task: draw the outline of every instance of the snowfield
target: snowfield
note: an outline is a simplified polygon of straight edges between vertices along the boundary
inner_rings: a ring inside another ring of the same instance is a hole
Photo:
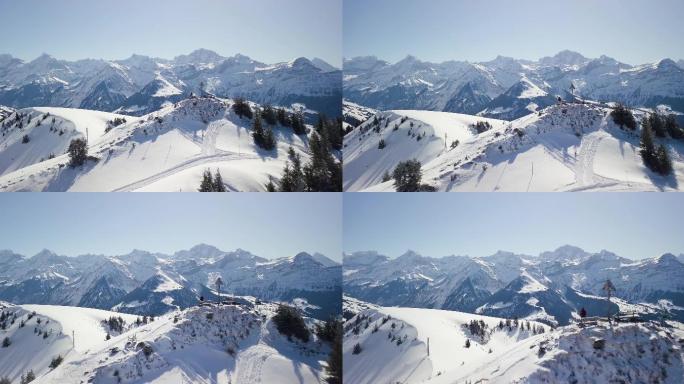
[[[265,151],[255,145],[251,136],[252,120],[238,117],[232,110],[232,101],[208,97],[186,99],[139,118],[94,111],[63,108],[31,108],[18,111],[22,116],[17,121],[15,113],[6,118],[0,145],[0,191],[196,191],[206,170],[220,171],[226,189],[230,191],[264,191],[269,179],[279,179],[288,157],[287,152],[290,146],[302,156],[302,163],[308,162],[308,136],[293,134],[291,129],[279,126],[272,127],[278,142],[276,150]],[[66,150],[72,139],[85,136],[86,128],[89,136],[89,155],[94,157],[81,167],[71,168]],[[114,127],[105,134],[106,122],[118,117],[127,119],[125,123]],[[22,143],[24,135],[29,137],[30,142]],[[24,115],[32,117],[29,123]]]
[[[521,326],[498,326],[504,319],[440,310],[373,306],[345,296],[345,311],[346,315],[344,348],[345,382],[357,384],[368,383],[529,383],[584,382],[679,383],[684,379],[684,367],[681,342],[683,334],[681,323],[658,324],[654,323],[626,324],[609,324],[605,322],[589,322],[582,326],[575,324],[554,329],[531,321],[531,327],[544,327],[544,333],[527,331],[527,322],[520,321]],[[486,324],[484,336],[472,335],[467,325],[474,320]],[[357,343],[361,349],[360,353],[353,353]]]
[[[13,340],[8,350],[14,352],[0,354],[0,375],[14,380],[31,368],[37,376],[36,383],[70,383],[79,378],[77,382],[102,383],[257,383],[277,382],[284,383],[322,383],[323,369],[330,348],[315,337],[307,343],[291,341],[278,333],[271,319],[275,312],[275,304],[256,304],[252,301],[244,305],[232,305],[195,307],[158,317],[144,324],[136,325],[136,316],[84,308],[34,305],[17,306],[4,304],[2,310],[18,314],[17,321],[5,331],[0,332]],[[112,316],[123,316],[126,326],[122,334],[112,334],[111,340],[106,340],[107,331],[101,321]],[[57,368],[49,368],[50,360],[58,355],[65,358]],[[34,327],[47,331],[50,335],[44,339],[33,332]],[[72,346],[71,330],[75,330],[75,349]],[[26,326],[19,328],[19,319],[26,320]],[[33,311],[37,313],[29,321],[25,317]],[[310,327],[313,320],[306,319]]]
[[[443,112],[397,110],[380,112],[346,135],[344,139],[344,191],[395,191],[393,180],[383,182],[384,173],[391,173],[399,162],[416,158],[422,163],[423,182],[432,185],[440,191],[524,191],[679,191],[684,180],[684,143],[673,139],[657,139],[668,148],[674,170],[671,176],[659,176],[645,167],[639,154],[639,129],[633,133],[616,126],[609,114],[612,109],[603,104],[578,102],[557,104],[510,122],[474,116]],[[478,133],[472,125],[480,121],[490,123],[491,129]],[[645,111],[635,110],[635,117],[639,122]],[[386,146],[380,150],[379,144],[382,139]]]

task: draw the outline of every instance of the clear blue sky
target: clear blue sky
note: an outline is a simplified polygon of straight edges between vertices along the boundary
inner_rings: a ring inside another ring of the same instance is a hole
[[[599,57],[602,53],[631,64],[653,62],[668,57],[676,60],[684,58],[684,45],[681,40],[684,33],[684,1],[673,0],[473,0],[344,0],[344,57],[373,55],[395,63],[410,53],[424,60],[438,62],[454,59],[459,60],[484,61],[492,59],[499,54],[516,58],[533,59],[552,55],[564,49],[575,50],[589,57]]]
[[[134,53],[165,58],[172,58],[199,48],[210,49],[224,55],[240,53],[268,63],[286,61],[300,56],[321,58],[339,67],[341,61],[341,26],[342,0],[96,0],[62,0],[56,1],[34,0],[0,0],[0,52],[11,54],[22,59],[31,60],[43,53],[68,60],[87,58],[124,59]]]
[[[227,251],[242,248],[262,257],[273,258],[294,255],[301,251],[320,252],[335,260],[341,260],[342,196],[336,193],[297,194],[233,193],[216,194],[154,193],[130,194],[123,193],[0,193],[1,228],[0,235],[0,249],[10,249],[30,257],[44,248],[69,256],[89,253],[112,255],[125,254],[134,249],[169,253],[189,248],[199,243],[206,243]]]
[[[427,256],[439,257],[449,255],[487,256],[501,250],[534,255],[567,244],[578,246],[592,253],[605,249],[633,259],[658,256],[668,252],[676,255],[684,252],[684,237],[682,233],[682,219],[684,215],[684,194],[670,193],[435,193],[428,194],[344,193],[344,226],[343,245],[345,252],[374,250],[391,257],[396,257],[410,249]]]

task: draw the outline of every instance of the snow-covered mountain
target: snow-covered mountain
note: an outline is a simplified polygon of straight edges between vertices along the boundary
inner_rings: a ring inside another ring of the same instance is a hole
[[[634,107],[655,107],[659,105],[669,105],[674,111],[684,112],[684,69],[668,58],[656,63],[632,66],[605,56],[593,59],[587,58],[576,52],[563,51],[552,57],[546,57],[537,61],[521,60],[500,56],[489,62],[474,63],[457,61],[438,63],[425,62],[411,56],[393,64],[371,57],[350,58],[344,61],[344,94],[346,99],[362,105],[382,110],[399,109],[414,109],[463,113],[472,115],[477,114],[511,120],[542,107],[551,99],[560,96],[566,99],[576,96],[586,99],[610,102],[621,102]]]
[[[265,150],[257,146],[252,137],[253,119],[237,115],[232,107],[235,101],[207,96],[188,98],[165,106],[157,111],[141,117],[124,116],[105,112],[66,108],[45,107],[20,109],[12,113],[0,123],[2,134],[0,138],[0,191],[197,191],[206,170],[220,171],[226,189],[230,191],[264,191],[270,180],[279,180],[288,159],[288,151],[291,146],[306,164],[309,158],[308,139],[312,133],[296,135],[291,128],[276,124],[271,126],[277,143],[273,150]],[[87,136],[89,160],[83,165],[73,168],[66,150],[73,139]]]
[[[379,112],[344,136],[344,191],[395,191],[394,181],[386,178],[400,162],[415,159],[422,163],[422,181],[441,191],[668,191],[680,190],[684,184],[684,142],[670,138],[655,138],[656,143],[665,145],[673,164],[673,173],[665,177],[653,172],[645,166],[639,152],[641,124],[632,132],[615,124],[610,114],[615,105],[580,100],[557,103],[510,122],[503,120],[454,113],[412,110],[395,110]],[[633,113],[637,121],[653,110],[635,109]],[[529,93],[545,99],[541,88]]]
[[[324,318],[328,315],[340,312],[339,304],[341,295],[341,265],[320,254],[312,255],[304,253],[272,260],[261,258],[243,250],[225,252],[207,245],[199,245],[188,250],[180,251],[172,255],[156,254],[138,250],[120,256],[86,255],[73,257],[61,256],[47,250],[28,258],[5,250],[0,255],[0,300],[21,304],[50,304],[88,307],[140,314],[159,314],[196,305],[201,295],[208,299],[217,297],[214,282],[219,275],[225,283],[221,289],[223,294],[254,296],[263,300],[277,300],[291,302],[301,299],[309,305],[307,310],[310,315]]]
[[[366,121],[371,117],[375,115],[378,111],[371,108],[361,106],[357,104],[344,100],[343,103],[343,113],[345,128],[349,127],[354,128]]]
[[[635,261],[620,257],[608,251],[592,253],[570,246],[563,246],[554,251],[532,256],[501,252],[485,257],[450,256],[437,258],[422,256],[412,251],[393,259],[370,252],[344,254],[343,281],[345,294],[379,305],[447,309],[500,317],[533,319],[551,324],[568,324],[584,308],[592,315],[621,311],[637,311],[652,317],[660,310],[667,310],[680,321],[684,321],[684,264],[671,254]],[[602,289],[606,279],[611,279],[616,289],[613,302],[609,304]]]
[[[0,356],[0,376],[16,382],[31,369],[38,383],[70,383],[74,380],[98,384],[109,383],[254,383],[269,382],[292,383],[321,383],[324,377],[322,361],[326,360],[330,348],[313,333],[309,341],[291,340],[278,332],[273,321],[276,307],[273,303],[258,303],[252,298],[245,298],[240,305],[211,305],[197,306],[149,319],[114,312],[85,308],[44,305],[22,305],[0,304],[4,327],[0,332],[0,336],[11,341]],[[121,318],[120,329],[112,328],[107,321],[112,317]],[[312,327],[317,321],[305,317],[306,326]]]
[[[442,310],[377,306],[345,297],[344,377],[346,381],[360,384],[377,382],[380,377],[383,382],[420,383],[528,383],[583,382],[680,383],[684,377],[684,367],[681,341],[684,334],[684,326],[676,322],[660,323],[655,322],[610,324],[600,321],[570,325],[553,329],[533,321],[521,321]]]
[[[260,103],[278,105],[288,107],[295,103],[306,105],[310,109],[325,113],[329,116],[340,116],[342,93],[341,86],[341,71],[320,59],[298,58],[290,62],[271,64],[262,63],[240,54],[230,57],[223,57],[216,53],[205,49],[199,49],[187,55],[181,55],[171,60],[134,55],[127,59],[114,61],[86,59],[73,62],[57,59],[45,54],[28,63],[6,54],[0,56],[0,104],[20,108],[42,106],[75,108],[125,113],[140,116],[154,111],[166,103],[173,103],[192,94],[201,95],[207,92],[225,98],[242,97]]]

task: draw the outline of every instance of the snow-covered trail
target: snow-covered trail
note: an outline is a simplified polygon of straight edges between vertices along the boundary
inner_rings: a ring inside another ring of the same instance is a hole
[[[137,190],[155,182],[180,172],[203,164],[212,163],[218,161],[247,160],[254,160],[259,158],[258,156],[249,154],[225,153],[220,153],[218,154],[203,155],[192,158],[165,170],[153,175],[123,186],[115,189],[111,192],[124,192]]]

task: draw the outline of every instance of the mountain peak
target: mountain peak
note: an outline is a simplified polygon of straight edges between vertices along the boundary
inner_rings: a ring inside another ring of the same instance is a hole
[[[654,259],[658,265],[659,264],[675,265],[680,264],[680,262],[675,255],[674,255],[670,253],[666,253]]]
[[[407,251],[398,257],[397,260],[407,261],[418,260],[423,258],[423,256],[412,250],[407,250]]]
[[[408,54],[406,57],[399,61],[394,65],[398,66],[411,65],[418,63],[422,62],[416,57],[412,55]]]
[[[48,249],[42,249],[42,250],[33,256],[33,258],[38,258],[53,257],[58,255],[52,251]]]
[[[677,69],[677,70],[681,69],[677,64],[676,62],[671,59],[667,58],[665,58],[658,62],[657,67],[659,69]]]
[[[298,57],[289,63],[291,68],[314,68],[318,69],[308,58],[304,57]]]
[[[301,264],[306,263],[315,262],[315,259],[309,253],[305,252],[301,252],[297,254],[292,258],[293,263],[297,264]]]
[[[190,248],[190,251],[200,252],[209,251],[220,251],[217,247],[204,243],[200,243]]]
[[[569,50],[563,50],[551,57],[545,57],[539,60],[542,64],[553,65],[576,65],[581,64],[589,60],[581,54],[577,52]]]
[[[184,64],[205,63],[212,63],[222,61],[224,58],[217,53],[213,51],[208,49],[201,48],[197,49],[186,55],[180,55],[175,57],[173,60]]]

